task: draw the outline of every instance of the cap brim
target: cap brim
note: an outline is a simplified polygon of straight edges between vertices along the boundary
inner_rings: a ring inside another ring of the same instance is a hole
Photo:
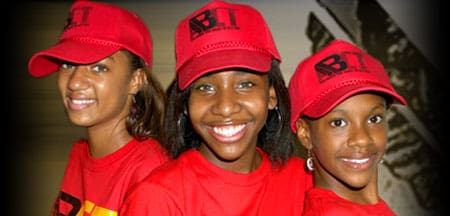
[[[54,46],[43,51],[37,53],[32,56],[29,62],[28,66],[30,74],[36,77],[46,76],[58,70],[59,65],[58,61],[65,61],[73,63],[83,64],[87,64],[91,63],[96,62],[106,57],[111,55],[117,51],[122,48],[119,46],[112,46],[109,44],[104,46],[97,44],[85,43],[78,41],[72,41],[63,41],[59,43]]]
[[[327,94],[320,98],[317,98],[316,101],[311,104],[306,108],[302,114],[303,115],[314,118],[318,118],[326,114],[343,101],[347,98],[358,93],[367,92],[378,92],[383,93],[389,96],[393,99],[393,103],[398,103],[406,106],[406,100],[401,96],[394,91],[390,89],[380,86],[376,86],[373,84],[360,84],[358,85],[353,85],[342,87],[331,92],[331,93]]]
[[[269,71],[271,67],[271,55],[249,50],[223,50],[221,51],[216,51],[193,58],[184,65],[178,70],[178,81],[179,89],[183,90],[189,86],[196,79],[208,73],[221,70],[235,68],[249,69],[258,72],[265,73]]]

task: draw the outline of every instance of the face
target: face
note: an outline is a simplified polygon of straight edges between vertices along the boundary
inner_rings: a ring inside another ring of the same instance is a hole
[[[196,131],[202,138],[204,142],[200,147],[200,151],[206,158],[219,166],[229,170],[237,171],[253,162],[257,154],[256,149],[258,133],[264,125],[268,114],[268,110],[273,108],[277,105],[276,95],[273,87],[269,86],[267,75],[263,75],[237,71],[223,71],[221,72],[213,73],[200,78],[193,83],[188,105],[188,113],[193,126]]]
[[[72,122],[77,125],[92,128],[102,128],[102,130],[115,127],[122,124],[125,125],[125,119],[128,114],[131,101],[131,94],[135,94],[138,91],[136,73],[131,73],[130,59],[125,51],[118,51],[112,55],[95,63],[86,65],[80,65],[69,63],[63,63],[60,68],[59,72],[58,81],[59,88],[67,114]]]
[[[297,122],[298,132],[297,136],[305,147],[311,150],[312,156],[314,160],[314,175],[317,186],[337,191],[350,191],[348,187],[357,188],[362,188],[372,185],[376,189],[377,179],[377,166],[383,155],[387,141],[387,131],[386,104],[384,98],[375,94],[358,94],[345,100],[324,116],[315,120],[306,120],[302,119]]]

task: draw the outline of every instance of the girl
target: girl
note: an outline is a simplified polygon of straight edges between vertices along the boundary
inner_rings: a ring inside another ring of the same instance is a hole
[[[299,64],[289,83],[289,91],[291,98],[291,128],[308,152],[307,165],[308,169],[314,173],[314,188],[308,191],[304,215],[380,215],[387,216],[395,214],[379,196],[377,185],[378,172],[377,167],[384,154],[387,138],[387,130],[388,126],[387,117],[388,108],[395,102],[405,105],[407,101],[394,90],[381,63],[357,47],[345,41],[335,40],[328,45]]]
[[[312,177],[305,172],[303,159],[292,157],[293,146],[289,129],[289,101],[287,89],[279,67],[280,58],[271,34],[261,14],[250,6],[219,1],[212,1],[189,16],[178,25],[176,32],[176,55],[177,75],[175,80],[168,89],[168,102],[165,126],[168,137],[164,145],[171,155],[176,159],[157,169],[139,185],[130,192],[121,211],[122,215],[283,215],[298,215],[302,214],[305,190],[312,185]]]
[[[58,70],[58,84],[66,112],[70,120],[75,124],[86,128],[87,139],[83,139],[73,145],[60,189],[59,195],[52,210],[52,215],[117,215],[127,190],[146,176],[151,170],[165,162],[169,157],[159,143],[163,136],[161,129],[164,112],[165,94],[158,81],[154,79],[150,73],[152,54],[152,44],[150,34],[144,23],[135,14],[113,5],[86,1],[77,1],[72,5],[65,27],[58,44],[33,56],[29,63],[29,69],[32,76],[41,77]]]

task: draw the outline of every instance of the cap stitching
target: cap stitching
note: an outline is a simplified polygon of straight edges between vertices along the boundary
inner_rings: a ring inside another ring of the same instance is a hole
[[[73,38],[68,38],[61,40],[61,42],[66,41],[78,41],[82,43],[87,43],[100,45],[104,46],[108,46],[123,47],[123,45],[119,43],[114,42],[106,40],[93,39],[88,37],[71,37]]]
[[[372,81],[365,79],[360,79],[358,80],[351,80],[343,82],[341,82],[331,88],[330,88],[324,92],[323,92],[315,97],[310,105],[304,108],[304,110],[309,109],[307,108],[312,107],[314,106],[319,102],[321,98],[333,91],[342,87],[353,85],[362,84],[371,84],[385,88],[391,89],[390,88],[379,82]]]
[[[203,47],[195,52],[193,57],[197,57],[204,54],[212,51],[216,51],[217,49],[228,48],[243,48],[250,49],[250,50],[266,54],[271,55],[266,49],[257,47],[252,44],[246,42],[238,41],[226,41],[217,43],[213,44],[210,44],[204,47]]]

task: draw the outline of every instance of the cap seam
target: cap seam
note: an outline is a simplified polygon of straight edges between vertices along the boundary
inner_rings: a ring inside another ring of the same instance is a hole
[[[358,80],[353,80],[342,82],[337,85],[334,85],[333,88],[329,88],[325,91],[318,95],[314,97],[313,101],[309,104],[311,105],[305,107],[304,110],[305,110],[316,105],[316,104],[322,100],[320,99],[332,92],[343,87],[354,85],[363,84],[371,84],[385,88],[391,89],[390,88],[378,82],[371,81],[366,79],[360,79]]]
[[[60,42],[69,41],[77,41],[83,43],[98,44],[96,45],[108,46],[123,47],[123,45],[119,43],[114,42],[107,40],[95,39],[88,37],[72,37],[70,38],[66,38],[61,40]]]
[[[208,46],[203,47],[195,52],[193,56],[190,58],[195,58],[213,51],[217,51],[217,49],[219,49],[223,52],[223,48],[238,49],[243,48],[262,53],[269,55],[271,55],[271,53],[265,49],[263,48],[258,47],[250,43],[239,41],[224,41],[222,42],[211,44],[206,45]]]

